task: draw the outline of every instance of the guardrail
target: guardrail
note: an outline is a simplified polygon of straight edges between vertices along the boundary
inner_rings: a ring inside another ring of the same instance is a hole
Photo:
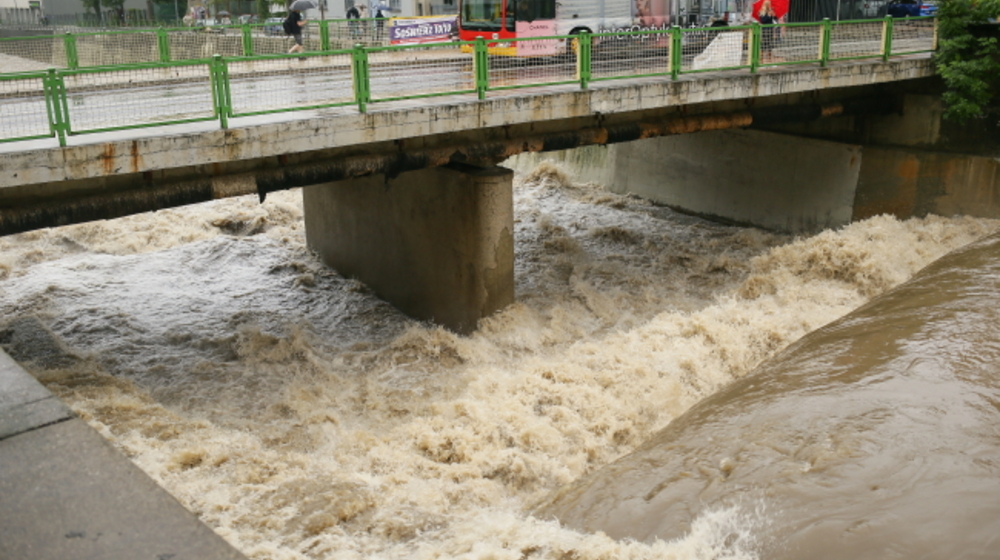
[[[659,76],[675,79],[684,74],[728,70],[756,72],[763,66],[814,64],[822,66],[834,61],[877,59],[935,51],[936,47],[936,19],[914,18],[712,28],[606,33],[518,39],[490,46],[484,40],[404,46],[367,46],[293,54],[215,56],[185,61],[170,61],[0,74],[0,143],[55,137],[63,147],[72,135],[203,121],[218,121],[221,128],[228,128],[230,119],[272,113],[352,106],[365,113],[368,104],[418,98],[466,95],[484,99],[489,91],[572,84],[585,89],[591,82]],[[568,45],[566,54],[528,59],[497,54],[519,48],[550,53]]]
[[[281,21],[267,23],[143,29],[128,28],[111,31],[91,31],[19,37],[0,38],[0,53],[46,68],[76,69],[86,67],[205,59],[217,54],[227,57],[285,53],[291,45],[291,38],[284,34]],[[366,19],[333,19],[307,23],[303,34],[304,44],[308,50],[319,51],[352,47],[358,43],[368,46],[388,45],[388,32],[380,24],[386,20]]]

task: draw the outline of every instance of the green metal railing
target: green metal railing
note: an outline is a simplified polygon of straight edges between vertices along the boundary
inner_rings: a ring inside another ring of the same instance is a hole
[[[283,32],[281,22],[193,27],[129,28],[36,36],[0,38],[0,53],[14,56],[49,67],[75,69],[83,67],[152,62],[170,62],[208,58],[215,54],[226,56],[252,56],[262,54],[279,54],[288,51],[290,39]],[[388,33],[373,19],[331,19],[311,22],[305,28],[304,38],[307,49],[323,51],[340,48],[350,48],[357,44],[368,46],[388,46]]]
[[[524,88],[574,85],[586,90],[593,82],[662,76],[677,80],[681,75],[729,70],[756,72],[763,66],[814,64],[823,66],[835,61],[868,59],[883,61],[895,56],[931,52],[936,49],[936,19],[918,18],[748,26],[552,36],[512,40],[502,44],[488,44],[483,40],[402,46],[366,46],[358,43],[351,48],[323,49],[296,55],[258,53],[254,36],[246,31],[231,36],[239,53],[231,55],[215,54],[187,60],[171,60],[176,51],[175,36],[167,30],[146,31],[154,45],[146,62],[88,67],[80,63],[79,45],[93,34],[70,34],[59,38],[69,67],[0,75],[0,143],[57,137],[60,146],[66,146],[67,137],[81,134],[209,121],[227,129],[230,119],[264,114],[354,106],[363,114],[370,104],[422,98],[465,95],[485,99],[488,92]],[[552,54],[532,60],[498,54],[524,48]],[[329,47],[329,28],[320,38]]]

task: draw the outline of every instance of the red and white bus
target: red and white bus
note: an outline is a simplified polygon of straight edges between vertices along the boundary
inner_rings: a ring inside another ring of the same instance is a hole
[[[460,0],[458,22],[460,39],[467,41],[482,37],[487,40],[491,52],[515,56],[534,56],[560,54],[569,46],[560,41],[532,41],[510,42],[509,39],[551,36],[571,35],[586,31],[592,33],[665,29],[671,24],[669,0]]]

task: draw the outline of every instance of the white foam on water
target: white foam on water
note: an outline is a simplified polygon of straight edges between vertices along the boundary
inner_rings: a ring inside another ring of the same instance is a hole
[[[254,559],[381,558],[556,559],[755,558],[755,528],[768,517],[757,508],[735,507],[708,513],[679,541],[645,544],[577,533],[525,513],[547,493],[629,452],[687,408],[802,336],[905,280],[933,259],[996,229],[998,221],[936,217],[900,221],[884,216],[801,240],[751,229],[716,225],[573,180],[553,165],[545,163],[515,186],[517,303],[485,321],[478,332],[466,338],[407,318],[354,282],[326,268],[305,248],[300,192],[271,193],[263,206],[251,197],[0,238],[0,342],[79,414],[223,537]]]

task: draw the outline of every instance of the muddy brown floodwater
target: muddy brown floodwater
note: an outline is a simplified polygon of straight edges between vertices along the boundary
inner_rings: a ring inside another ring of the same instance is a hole
[[[902,221],[883,216],[803,239],[708,223],[631,197],[619,196],[544,164],[515,184],[516,304],[486,321],[475,335],[464,337],[407,318],[354,282],[321,265],[304,245],[300,191],[272,193],[263,205],[250,197],[0,238],[0,345],[204,522],[254,560],[397,558],[525,559],[768,558],[766,523],[784,523],[779,511],[764,507],[759,517],[734,508],[687,513],[682,528],[647,543],[580,531],[530,513],[548,494],[632,452],[695,404],[739,379],[798,339],[903,282],[930,262],[997,229],[997,221],[935,217]],[[885,468],[907,477],[922,464],[895,458]],[[840,448],[817,435],[808,457],[823,465],[825,445]],[[734,455],[733,477],[745,472]]]

